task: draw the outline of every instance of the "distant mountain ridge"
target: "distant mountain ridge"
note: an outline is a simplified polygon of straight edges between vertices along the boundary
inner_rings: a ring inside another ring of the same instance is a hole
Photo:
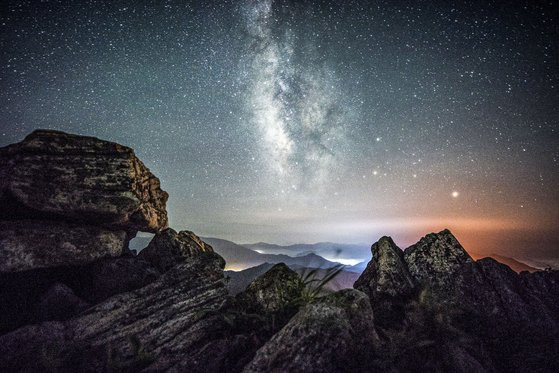
[[[242,270],[258,266],[264,263],[276,263],[283,262],[289,266],[297,265],[308,268],[330,268],[338,263],[325,259],[322,255],[341,253],[349,253],[356,257],[361,250],[363,245],[355,244],[341,244],[329,242],[323,242],[312,244],[295,244],[285,246],[260,242],[253,244],[237,244],[231,241],[217,238],[204,238],[226,261],[229,269]],[[534,272],[542,269],[530,265],[519,260],[498,254],[483,255],[478,253],[468,252],[476,260],[486,257],[490,257],[508,266],[517,273],[525,271]],[[354,265],[346,265],[343,271],[361,273],[365,270],[370,257],[370,248],[366,247],[368,258]],[[136,237],[130,243],[130,248],[139,251],[149,244],[151,237]]]
[[[321,242],[310,244],[301,244],[283,245],[271,244],[262,242],[251,244],[242,244],[242,246],[259,252],[265,254],[282,254],[292,256],[296,256],[300,254],[312,252],[325,258],[332,261],[336,261],[336,259],[357,261],[360,262],[370,260],[370,245],[366,244],[351,244],[328,242]]]
[[[340,263],[327,260],[313,250],[301,251],[305,248],[312,247],[316,245],[332,247],[332,245],[341,246],[345,246],[342,244],[324,243],[318,244],[301,244],[288,246],[294,248],[291,254],[263,253],[258,252],[254,249],[246,247],[224,239],[203,237],[203,240],[212,246],[226,261],[227,265],[227,269],[242,270],[258,266],[264,263],[268,263],[273,264],[283,262],[289,266],[299,266],[305,268],[330,268]],[[152,238],[141,236],[133,239],[130,243],[130,248],[138,252],[148,245]],[[366,266],[367,260],[352,266],[346,266],[344,270],[351,272],[356,272],[361,273]],[[285,251],[285,247],[278,245],[262,243],[254,245],[261,245],[266,247],[279,248],[275,252]]]
[[[216,238],[203,238],[203,240],[212,246],[216,252],[224,258],[227,264],[226,269],[239,271],[266,263],[284,263],[289,266],[298,265],[307,268],[330,268],[340,264],[335,262],[327,260],[317,254],[311,253],[302,256],[294,257],[283,254],[263,254],[230,241]]]
[[[499,262],[506,265],[511,268],[514,272],[520,273],[524,271],[533,272],[540,271],[541,269],[533,267],[527,264],[517,260],[513,258],[503,256],[498,254],[482,255],[474,253],[468,253],[476,260],[478,260],[487,257],[493,258]]]
[[[257,266],[238,271],[225,271],[225,273],[229,278],[227,285],[230,294],[235,295],[245,290],[247,287],[253,280],[262,275],[272,268],[276,264],[268,263],[264,263]],[[344,269],[332,280],[326,284],[326,288],[333,291],[352,288],[354,283],[359,278],[360,273],[348,271]],[[294,265],[288,265],[288,267],[303,276],[313,270],[314,268],[303,267],[296,264]],[[317,273],[315,274],[316,278],[323,278],[326,274],[327,269],[318,269]]]

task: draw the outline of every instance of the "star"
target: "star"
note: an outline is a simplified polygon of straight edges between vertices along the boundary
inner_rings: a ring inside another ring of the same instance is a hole
[[[241,241],[302,242],[331,240],[368,243],[387,233],[404,240],[442,227],[424,222],[404,223],[423,213],[426,222],[442,221],[467,241],[485,246],[488,254],[499,250],[544,257],[559,257],[559,227],[548,222],[559,221],[559,144],[556,103],[559,69],[555,59],[559,37],[554,3],[519,0],[500,8],[488,1],[470,9],[461,6],[421,7],[401,2],[344,2],[256,0],[229,0],[206,2],[190,0],[166,2],[164,7],[131,5],[126,9],[98,0],[75,0],[76,6],[61,7],[52,2],[4,0],[0,23],[0,147],[20,141],[36,128],[47,128],[102,138],[131,147],[157,177],[170,196],[167,207],[172,228]],[[487,219],[505,228],[489,232],[493,240],[480,242],[479,230],[487,229]],[[524,240],[510,240],[520,226]],[[394,219],[385,226],[368,221]],[[459,220],[472,222],[461,228]],[[547,245],[536,245],[544,237]]]

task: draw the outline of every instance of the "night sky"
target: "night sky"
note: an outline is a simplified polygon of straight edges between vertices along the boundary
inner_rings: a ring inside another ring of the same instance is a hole
[[[50,128],[102,138],[131,146],[170,194],[168,208],[172,228],[244,242],[294,243],[323,241],[372,243],[382,235],[391,235],[404,248],[426,233],[449,227],[469,251],[551,261],[559,259],[559,129],[558,4],[543,1],[475,2],[339,1],[324,2],[296,1],[166,1],[155,2],[121,1],[3,1],[0,22],[0,146],[19,141],[35,128]]]

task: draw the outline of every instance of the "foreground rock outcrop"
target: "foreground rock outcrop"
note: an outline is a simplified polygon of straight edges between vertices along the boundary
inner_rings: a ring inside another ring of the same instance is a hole
[[[37,131],[20,143],[0,150],[2,179],[0,185],[0,199],[9,208],[0,212],[0,371],[137,371],[145,369],[159,371],[240,371],[252,358],[255,351],[289,320],[269,319],[267,310],[261,314],[228,296],[223,270],[225,262],[213,249],[192,232],[166,229],[167,217],[165,209],[166,193],[160,190],[158,181],[126,147],[96,139],[48,131]],[[149,245],[137,256],[126,247],[129,240],[139,229],[157,233]],[[289,315],[278,302],[272,316]],[[271,300],[277,288],[266,289]]]
[[[147,169],[130,148],[91,137],[79,136],[56,131],[36,130],[19,143],[0,148],[0,269],[0,333],[30,322],[71,317],[86,304],[92,304],[120,292],[132,290],[152,282],[158,275],[157,268],[139,259],[131,257],[127,243],[139,230],[157,232],[167,227],[167,213],[165,207],[168,194],[160,189],[159,180]],[[68,291],[61,291],[65,287],[82,301],[80,307],[55,307],[55,302],[44,302],[45,299],[59,298]],[[108,265],[106,260],[115,259]]]
[[[120,256],[127,248],[127,243],[139,230],[156,232],[167,227],[167,216],[165,205],[168,195],[160,189],[159,181],[143,164],[128,147],[90,137],[72,135],[57,131],[37,130],[18,143],[0,149],[0,248],[0,272],[11,272],[66,265],[79,265],[91,262],[102,257]],[[89,245],[99,245],[99,250],[94,249]]]
[[[411,275],[404,261],[404,254],[400,248],[399,249],[390,237],[382,237],[379,241],[372,245],[371,249],[374,260],[371,260],[363,273],[354,284],[354,288],[360,290],[365,291],[371,299],[378,299],[384,296],[394,297],[400,295],[407,295],[415,288],[415,280]]]
[[[144,368],[151,366],[155,369],[169,369],[204,346],[205,341],[223,328],[225,323],[214,313],[224,304],[227,295],[223,275],[224,260],[212,251],[183,252],[177,263],[154,282],[137,290],[116,295],[89,309],[78,317],[64,322],[51,322],[25,327],[0,337],[0,367],[9,367],[13,369],[34,368],[39,369],[47,367],[55,360],[61,368],[91,371],[103,371],[112,367],[120,369]],[[180,242],[186,246],[190,242]]]
[[[253,360],[245,367],[244,372],[353,372],[374,371],[374,362],[375,346],[378,338],[375,332],[373,314],[368,298],[364,293],[350,289],[346,289],[322,298],[305,306],[292,318],[290,322],[257,352]]]
[[[449,230],[428,235],[402,252],[389,238],[384,237],[372,246],[373,258],[354,286],[370,296],[377,324],[383,331],[385,345],[402,344],[420,347],[409,349],[408,353],[393,362],[402,369],[406,370],[415,365],[453,371],[486,371],[499,370],[508,371],[545,370],[557,364],[555,360],[549,358],[559,353],[559,316],[556,299],[546,294],[557,295],[558,272],[523,273],[519,275],[506,266],[490,258],[474,261]],[[444,348],[454,352],[450,356],[456,360],[428,360]]]
[[[0,149],[0,322],[0,371],[66,371],[106,372],[119,371],[224,372],[305,371],[318,372],[421,371],[486,372],[503,371],[559,371],[559,272],[517,273],[490,258],[474,261],[448,230],[428,235],[403,252],[389,237],[383,237],[371,247],[374,256],[352,290],[330,292],[318,278],[301,277],[284,264],[276,264],[233,297],[226,291],[223,260],[211,247],[192,232],[167,228],[166,193],[160,189],[159,182],[128,148],[102,140],[50,131],[35,131],[22,142]],[[153,240],[137,256],[127,245],[138,230],[156,232]]]

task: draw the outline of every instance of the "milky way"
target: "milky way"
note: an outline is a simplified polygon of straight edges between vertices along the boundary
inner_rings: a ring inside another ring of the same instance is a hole
[[[251,79],[250,96],[246,103],[253,115],[252,120],[261,134],[261,146],[270,158],[270,166],[286,184],[284,188],[294,190],[311,187],[316,189],[323,185],[336,158],[336,152],[342,145],[344,138],[345,123],[341,114],[340,103],[336,98],[336,90],[334,74],[324,63],[299,63],[296,53],[301,49],[316,61],[318,57],[305,45],[298,45],[299,40],[290,29],[281,28],[274,16],[272,1],[246,2],[244,8],[247,25],[249,51],[246,55],[248,60],[246,75]],[[274,28],[280,28],[279,32],[274,35]]]
[[[0,28],[0,146],[16,142],[37,127],[91,135],[129,145],[158,177],[171,196],[168,207],[172,227],[243,242],[262,241],[285,243],[321,241],[372,242],[382,235],[392,235],[402,247],[428,232],[449,227],[470,251],[552,261],[559,257],[559,214],[558,53],[557,5],[553,2],[516,1],[512,2],[276,1],[167,1],[148,6],[141,2],[2,2]]]

